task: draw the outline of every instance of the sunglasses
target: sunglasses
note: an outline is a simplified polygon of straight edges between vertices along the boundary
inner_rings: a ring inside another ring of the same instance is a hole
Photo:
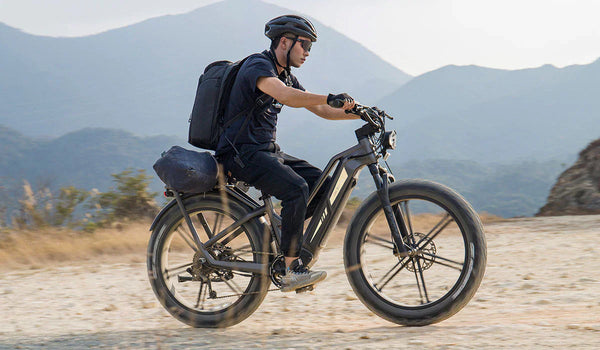
[[[310,52],[312,45],[312,41],[303,39],[294,38],[286,37],[288,39],[293,40],[296,42],[300,42],[302,47],[305,51]]]

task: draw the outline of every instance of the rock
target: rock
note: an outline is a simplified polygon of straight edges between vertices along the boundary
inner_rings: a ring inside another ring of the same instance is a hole
[[[525,283],[519,288],[522,289],[531,289],[535,288],[535,285],[534,285],[530,283]]]
[[[531,280],[533,278],[533,274],[527,274],[521,279],[526,280]]]
[[[596,280],[591,278],[581,278],[577,281],[580,282],[596,282]]]
[[[155,307],[156,305],[157,307],[156,303],[152,302],[146,302],[142,303],[142,308],[145,309],[150,309]]]
[[[535,216],[581,215],[582,214],[600,214],[600,138],[590,143],[584,150],[580,152],[579,157],[575,164],[561,174],[556,183],[551,190],[546,203]]]
[[[362,339],[369,339],[371,338],[367,335],[363,335],[359,338]]]
[[[113,304],[108,305],[107,307],[103,308],[103,311],[113,311],[117,310],[117,307]]]
[[[600,332],[600,324],[591,324],[593,325],[588,325],[583,328],[586,330],[597,332]]]
[[[354,294],[348,293],[347,295],[346,293],[345,300],[348,301],[352,301],[357,300],[357,298]]]

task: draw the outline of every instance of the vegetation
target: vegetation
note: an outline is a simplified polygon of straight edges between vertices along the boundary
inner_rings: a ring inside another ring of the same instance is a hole
[[[6,228],[9,224],[18,229],[37,229],[51,227],[60,227],[78,230],[93,231],[101,227],[109,227],[113,225],[153,217],[156,213],[158,208],[154,200],[156,193],[149,191],[150,176],[146,175],[145,171],[129,169],[116,174],[112,174],[114,185],[109,191],[102,193],[96,190],[88,191],[71,186],[61,188],[54,194],[46,184],[34,190],[28,181],[24,181],[22,197],[19,201],[19,207],[15,214],[7,220],[2,208],[0,208],[0,228]]]

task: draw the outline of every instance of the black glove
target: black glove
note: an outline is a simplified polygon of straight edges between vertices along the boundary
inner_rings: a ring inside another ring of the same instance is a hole
[[[345,101],[350,103],[354,101],[354,99],[346,93],[341,93],[343,94],[332,95],[334,94],[329,94],[327,98],[327,104],[332,107],[336,108],[340,108],[344,106]]]

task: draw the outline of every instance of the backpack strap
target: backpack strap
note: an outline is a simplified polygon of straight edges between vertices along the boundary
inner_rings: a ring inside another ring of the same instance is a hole
[[[272,97],[264,93],[256,99],[254,104],[235,115],[234,117],[224,124],[224,128],[228,127],[240,117],[246,113],[246,118],[243,123],[238,132],[232,141],[226,136],[224,136],[226,140],[231,146],[235,152],[234,161],[243,169],[245,165],[241,160],[239,156],[239,152],[235,146],[236,142],[238,138],[241,134],[247,127],[249,122],[253,115],[253,113],[257,107],[263,108],[268,106],[267,100]],[[265,57],[271,62],[276,72],[277,72],[277,67],[273,59],[270,55],[262,55]],[[289,75],[286,75],[284,83],[289,86],[291,82]],[[250,55],[242,60],[242,64],[250,57]],[[277,77],[281,80],[281,77]]]

